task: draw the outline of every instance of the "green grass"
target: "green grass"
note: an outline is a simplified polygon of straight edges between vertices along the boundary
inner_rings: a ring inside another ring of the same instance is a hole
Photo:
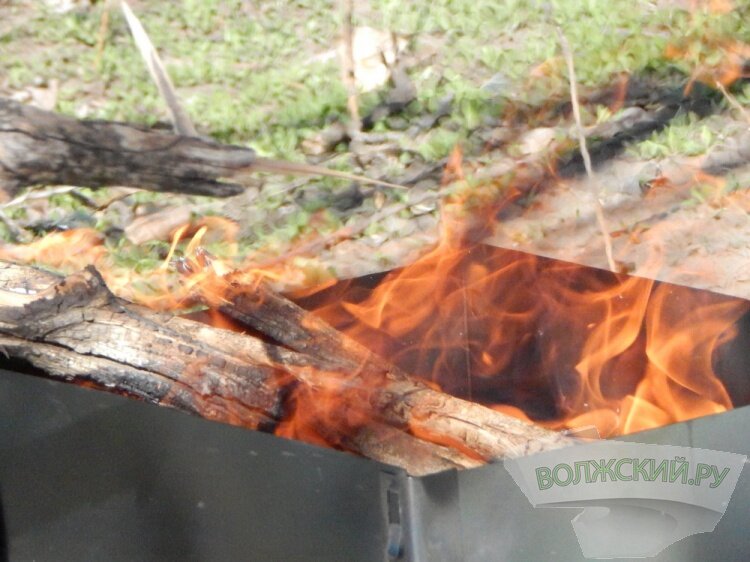
[[[357,17],[360,24],[391,29],[411,37],[413,48],[436,50],[430,66],[413,68],[421,108],[430,109],[449,92],[456,96],[453,118],[466,131],[478,126],[486,115],[499,114],[507,98],[532,104],[565,94],[566,81],[553,24],[559,23],[574,48],[578,79],[584,87],[607,83],[615,74],[676,66],[687,72],[702,60],[711,61],[721,54],[705,38],[729,37],[750,41],[750,27],[741,25],[749,12],[747,4],[726,16],[651,8],[651,2],[628,0],[558,0],[551,11],[535,0],[442,0],[406,3],[394,0],[374,0]],[[335,63],[314,63],[311,57],[334,47],[338,32],[335,2],[298,1],[278,3],[206,0],[184,0],[180,2],[147,2],[139,5],[138,15],[163,55],[175,83],[201,129],[226,142],[251,143],[265,152],[288,156],[296,151],[302,138],[325,125],[328,120],[345,116],[345,95]],[[91,108],[90,116],[152,123],[166,118],[166,113],[140,59],[118,10],[113,9],[109,35],[101,57],[96,50],[100,18],[105,2],[87,11],[59,15],[39,9],[31,24],[6,32],[0,40],[9,49],[0,65],[12,89],[29,85],[37,77],[58,79],[63,84],[58,107],[68,113],[80,112],[83,98],[98,89],[100,103]],[[492,97],[480,87],[498,72],[509,79],[506,90]],[[665,56],[667,44],[684,45],[687,60],[670,61]],[[12,49],[19,40],[40,46],[33,56]]]
[[[750,106],[750,84],[745,84],[736,97],[738,102],[744,106]]]
[[[417,88],[417,101],[405,112],[408,120],[433,111],[448,94],[454,97],[451,113],[442,126],[414,139],[405,139],[401,164],[418,157],[432,162],[446,156],[457,142],[481,150],[481,143],[472,143],[472,131],[514,107],[532,108],[568,98],[567,76],[554,27],[559,24],[573,48],[579,82],[584,91],[607,85],[618,75],[646,72],[667,78],[721,65],[724,46],[732,41],[750,43],[750,2],[742,2],[728,15],[660,8],[645,0],[435,0],[429,1],[373,0],[358,4],[356,23],[404,34],[417,63],[408,70]],[[186,0],[167,2],[149,0],[134,7],[164,60],[169,72],[199,130],[221,141],[249,145],[265,155],[301,159],[301,142],[333,121],[347,118],[346,96],[336,61],[316,62],[315,56],[335,48],[339,31],[338,2],[311,0],[284,2],[249,2],[241,0]],[[119,10],[113,8],[104,49],[98,52],[100,18],[108,3],[100,2],[87,10],[56,14],[39,7],[22,25],[0,26],[0,75],[6,82],[0,88],[13,91],[56,79],[60,82],[57,110],[71,114],[152,124],[167,119],[167,112],[142,62]],[[716,132],[693,118],[686,117],[631,149],[642,158],[704,153],[716,139]],[[286,215],[279,224],[259,225],[243,244],[258,248],[265,240],[287,241],[305,232],[312,214],[321,211],[321,202],[315,200]],[[271,212],[289,203],[288,194],[262,193],[257,206]],[[583,108],[586,122],[606,121],[612,115],[606,107]],[[363,114],[378,101],[378,92],[361,97]],[[739,103],[750,104],[750,86],[736,93]],[[64,197],[54,204],[67,211],[78,204]],[[162,195],[135,195],[140,203],[158,200]],[[15,15],[22,4],[14,3],[0,11]],[[132,259],[155,260],[150,248]],[[341,218],[332,216],[322,222],[334,228]],[[389,129],[386,120],[375,125],[378,132]],[[342,185],[322,182],[327,190]],[[102,228],[109,224],[105,216],[99,223]],[[492,79],[493,88],[484,87]]]
[[[717,140],[717,135],[708,125],[703,122],[694,114],[676,116],[666,128],[654,134],[649,138],[631,147],[630,153],[642,159],[654,159],[677,155],[696,156],[705,153],[714,146]]]

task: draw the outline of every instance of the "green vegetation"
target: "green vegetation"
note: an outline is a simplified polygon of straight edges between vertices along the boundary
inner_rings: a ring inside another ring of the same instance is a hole
[[[383,166],[386,171],[420,158],[433,162],[447,155],[457,143],[482,148],[473,133],[491,120],[519,108],[526,111],[568,98],[567,72],[559,48],[556,26],[561,28],[573,47],[578,79],[584,92],[609,84],[621,74],[649,73],[665,80],[693,75],[700,79],[721,74],[731,45],[750,43],[750,2],[741,2],[729,13],[691,12],[662,3],[643,0],[434,0],[430,2],[372,0],[359,4],[355,24],[393,31],[408,39],[409,72],[418,97],[403,116],[408,123],[435,111],[449,96],[453,100],[449,115],[430,131],[401,141],[402,154]],[[300,160],[303,140],[315,136],[330,123],[347,119],[346,95],[334,53],[339,32],[337,1],[250,2],[242,0],[189,0],[162,2],[139,2],[135,10],[163,58],[185,105],[200,131],[221,141],[248,145],[266,155]],[[0,95],[58,81],[57,110],[74,115],[154,124],[168,120],[166,111],[136,49],[120,12],[105,1],[60,15],[40,5],[31,13],[26,3],[14,2],[0,9],[14,25],[0,25],[0,63]],[[291,204],[289,193],[265,189],[254,204],[265,214],[282,210],[275,219],[245,226],[240,243],[243,250],[284,243],[308,232],[313,221],[320,232],[334,230],[349,218],[326,209],[326,194],[341,187],[341,183],[324,180],[316,184],[322,196]],[[630,149],[641,158],[702,154],[717,141],[717,131],[693,116],[683,116],[666,129]],[[124,263],[136,262],[147,268],[163,258],[163,246],[134,249],[121,245],[114,248]],[[60,195],[50,202],[59,218],[81,209],[81,203],[70,195]],[[586,124],[611,120],[612,112],[605,106],[583,107]],[[131,205],[154,204],[163,196],[143,193],[130,197]],[[362,113],[376,105],[383,91],[361,96]],[[750,85],[734,93],[741,104],[750,104]],[[375,123],[375,132],[390,132],[388,119]],[[108,31],[102,36],[102,16],[110,8]],[[105,215],[96,225],[102,231],[113,224]],[[344,169],[351,163],[342,157],[333,164]],[[17,218],[22,209],[9,209],[7,214]]]
[[[578,78],[582,85],[600,85],[622,72],[632,73],[646,69],[666,72],[675,66],[688,74],[700,64],[717,64],[722,52],[716,48],[724,39],[750,41],[750,27],[741,25],[750,13],[748,4],[724,15],[653,7],[651,2],[627,0],[558,0],[549,4],[531,0],[443,0],[406,3],[394,0],[372,0],[367,10],[357,15],[357,24],[386,28],[409,37],[413,51],[431,54],[430,62],[411,69],[422,109],[430,110],[448,93],[456,96],[452,119],[466,131],[479,125],[483,115],[497,114],[505,101],[536,104],[565,94],[565,69],[558,51],[555,21],[562,27],[575,52]],[[297,152],[301,139],[324,126],[327,121],[345,116],[345,93],[335,61],[323,62],[316,56],[335,48],[338,31],[335,1],[245,2],[238,0],[184,0],[180,2],[141,2],[138,14],[164,58],[175,83],[200,128],[222,141],[248,143],[269,154],[291,156]],[[101,15],[107,4],[103,2],[90,9],[59,14],[39,8],[31,21],[6,31],[0,38],[6,49],[0,68],[12,90],[31,85],[37,80],[60,80],[59,110],[96,117],[152,123],[167,118],[118,10],[113,10],[103,50],[98,49]],[[499,91],[489,92],[481,87],[499,73],[507,80]],[[667,58],[668,44],[685,55],[675,61]],[[365,96],[364,107],[374,104],[377,96]]]
[[[631,153],[643,159],[649,159],[662,158],[680,154],[688,156],[694,156],[706,153],[716,143],[717,137],[714,131],[694,114],[676,116],[666,128],[654,134],[649,138],[637,144],[631,149]]]

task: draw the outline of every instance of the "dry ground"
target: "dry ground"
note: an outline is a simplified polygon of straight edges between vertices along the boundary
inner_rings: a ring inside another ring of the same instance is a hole
[[[464,147],[468,179],[504,162],[545,159],[556,141],[573,138],[571,117],[549,109],[566,101],[565,69],[542,10],[533,2],[518,2],[515,11],[498,15],[506,25],[492,34],[481,22],[492,16],[490,2],[398,8],[391,2],[357,2],[362,26],[388,22],[404,38],[402,60],[413,100],[393,114],[378,117],[372,130],[354,142],[336,142],[347,113],[335,59],[337,26],[332,4],[232,2],[214,9],[192,2],[174,3],[165,14],[162,2],[132,2],[164,51],[179,91],[203,132],[277,156],[310,160],[408,184],[406,193],[368,189],[339,183],[264,178],[239,197],[225,201],[113,191],[84,193],[103,209],[95,211],[63,195],[31,201],[5,211],[36,236],[71,227],[92,227],[103,235],[114,266],[147,269],[159,265],[175,227],[213,215],[227,217],[238,227],[230,249],[218,232],[211,250],[235,260],[293,254],[285,284],[294,287],[332,277],[351,277],[408,263],[438,241],[440,209],[438,196],[445,158],[456,143]],[[594,181],[580,176],[552,182],[499,214],[488,243],[600,267],[606,266],[600,232],[593,217],[594,197],[602,199],[618,262],[634,273],[750,298],[750,167],[738,166],[725,175],[699,174],[702,157],[740,142],[750,123],[746,114],[719,95],[708,117],[683,116],[659,134],[631,142],[631,148],[597,168]],[[164,120],[164,111],[114,10],[104,43],[98,41],[104,3],[11,1],[0,3],[1,94],[81,116],[139,120],[154,124]],[[621,15],[628,3],[602,10],[569,0],[558,3],[557,13],[574,45],[584,96],[615,82],[620,73],[652,73],[667,86],[685,84],[691,72],[709,80],[720,76],[728,59],[747,38],[733,22],[748,12],[747,2],[726,3],[729,13],[706,2],[638,2],[631,10],[651,23],[646,27]],[[374,111],[389,96],[405,93],[397,81],[363,97],[363,113]],[[608,111],[604,104],[583,103],[586,126],[617,120],[617,110]],[[740,80],[728,85],[739,106],[748,106],[750,89]],[[607,44],[601,24],[611,21],[620,43]],[[245,52],[263,38],[273,58]],[[623,44],[621,60],[608,61],[603,55]],[[387,32],[369,42],[385,41],[379,49],[392,49]],[[235,26],[244,17],[251,27],[241,34]],[[348,227],[355,235],[330,238]]]

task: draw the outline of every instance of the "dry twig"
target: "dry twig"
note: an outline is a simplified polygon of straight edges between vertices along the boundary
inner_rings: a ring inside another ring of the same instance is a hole
[[[580,150],[587,175],[592,182],[595,178],[589,153],[587,147],[586,138],[581,119],[573,55],[570,45],[559,24],[557,30],[564,58],[566,62],[569,78],[571,101]],[[605,252],[609,268],[614,273],[617,269],[613,256],[612,243],[607,226],[602,205],[599,196],[595,193],[595,211],[598,225],[603,237]]]
[[[96,67],[101,70],[102,67],[102,62],[106,40],[109,32],[110,20],[110,5],[107,3],[102,9],[99,28],[97,35],[96,48]]]
[[[162,97],[166,103],[170,112],[173,125],[177,134],[188,136],[199,136],[189,116],[180,103],[172,83],[160,58],[153,44],[138,18],[131,9],[126,0],[121,0],[121,8],[129,26],[135,42],[152,78],[156,84]]]
[[[361,120],[359,111],[355,71],[354,52],[354,46],[353,13],[354,9],[353,0],[341,0],[342,24],[342,44],[341,48],[342,64],[342,78],[348,93],[348,99],[347,104],[351,119],[350,128],[350,133],[358,133],[361,129]]]
[[[69,193],[78,188],[72,186],[58,186],[38,191],[28,191],[13,199],[4,203],[0,204],[0,209],[14,207],[31,200],[45,199],[57,195]]]
[[[750,123],[750,114],[745,107],[741,105],[738,101],[732,94],[728,92],[722,83],[718,81],[714,81],[716,86],[724,96],[728,103],[742,115],[746,122]]]

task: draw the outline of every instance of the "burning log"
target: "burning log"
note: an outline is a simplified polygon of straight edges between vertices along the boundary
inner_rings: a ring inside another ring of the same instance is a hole
[[[161,315],[117,299],[108,290],[98,273],[92,268],[61,280],[50,274],[28,267],[2,263],[0,269],[0,346],[8,356],[23,358],[53,376],[85,382],[212,418],[231,420],[233,416],[241,416],[246,426],[259,427],[272,421],[279,406],[274,369],[247,363],[198,340],[168,315]]]
[[[412,378],[325,322],[262,284],[257,284],[249,291],[246,284],[230,281],[230,288],[223,297],[228,304],[218,304],[219,311],[267,335],[303,355],[305,361],[318,369],[358,374],[361,379],[377,378],[379,383],[372,385],[368,398],[376,411],[381,413],[389,423],[429,439],[467,449],[485,459],[499,458],[512,454],[530,454],[544,449],[562,445],[566,438],[539,427],[528,424],[476,404],[442,393]],[[461,436],[459,440],[450,437]]]
[[[313,401],[325,398],[327,390],[333,389],[345,407],[349,403],[372,418],[365,422],[336,419],[346,412],[316,418],[314,428],[332,444],[406,469],[413,474],[424,474],[450,468],[472,467],[498,457],[561,446],[569,442],[568,438],[484,407],[443,394],[406,375],[301,308],[264,287],[256,288],[254,299],[234,285],[227,301],[236,303],[236,317],[262,328],[260,332],[287,347],[271,344],[254,337],[211,327],[191,320],[157,312],[124,301],[112,295],[93,267],[63,279],[30,267],[0,263],[0,349],[9,357],[23,360],[42,370],[45,376],[71,381],[177,408],[203,417],[267,431],[283,424],[285,396],[301,387],[305,390],[296,396]]]

